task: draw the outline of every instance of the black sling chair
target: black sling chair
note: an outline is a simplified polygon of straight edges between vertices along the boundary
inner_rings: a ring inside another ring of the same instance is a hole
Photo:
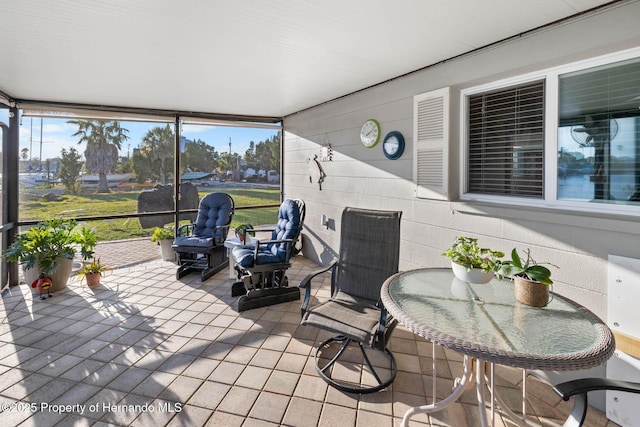
[[[315,363],[318,374],[329,384],[338,390],[363,394],[382,390],[392,383],[395,378],[397,369],[395,358],[385,345],[397,322],[387,312],[380,302],[380,293],[384,280],[398,272],[400,237],[400,226],[401,212],[356,209],[347,207],[342,214],[342,218],[339,257],[328,266],[307,276],[300,285],[305,291],[302,307],[302,324],[328,331],[336,335],[321,343],[316,352]],[[344,354],[352,351],[351,342],[357,343],[362,355],[360,381],[356,383],[332,377],[332,368]],[[331,269],[331,298],[326,302],[310,307],[311,293],[311,280],[319,274]],[[377,371],[369,359],[365,345],[375,350],[381,350],[386,354],[389,366]],[[366,374],[365,364],[377,383],[373,385],[361,381]],[[333,357],[321,367],[322,354],[336,351]],[[341,348],[337,348],[334,343],[342,343]]]

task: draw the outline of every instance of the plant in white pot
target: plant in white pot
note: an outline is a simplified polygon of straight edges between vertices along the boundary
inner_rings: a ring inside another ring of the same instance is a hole
[[[515,248],[511,251],[511,260],[503,261],[497,273],[499,277],[506,277],[511,278],[514,282],[514,288],[516,300],[524,304],[536,307],[543,307],[547,305],[549,301],[549,287],[553,282],[551,279],[551,271],[546,267],[535,261],[530,254],[530,249],[526,249],[526,261],[522,259]],[[543,263],[556,267],[558,267],[549,263]]]
[[[172,225],[167,227],[156,227],[151,237],[151,241],[161,246],[162,259],[166,261],[175,261],[175,253],[172,247],[172,244],[175,237],[174,228]]]
[[[458,236],[455,240],[451,247],[441,254],[451,259],[452,269],[457,278],[466,282],[482,284],[487,283],[494,277],[494,273],[500,268],[501,262],[499,258],[503,257],[504,253],[500,251],[496,251],[489,248],[482,248],[478,246],[478,239],[462,236]]]
[[[5,250],[4,257],[10,262],[20,262],[23,269],[25,281],[28,285],[42,277],[50,277],[52,281],[51,291],[56,291],[65,288],[71,274],[74,256],[79,249],[84,260],[92,258],[97,241],[95,231],[84,227],[77,231],[77,221],[72,219],[52,219],[43,221],[16,236],[16,240]]]

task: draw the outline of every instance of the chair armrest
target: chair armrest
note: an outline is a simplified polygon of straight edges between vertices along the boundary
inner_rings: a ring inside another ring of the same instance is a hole
[[[191,224],[186,224],[179,227],[176,232],[176,237],[185,236],[190,236],[195,225],[195,223],[189,223]]]
[[[299,285],[299,288],[305,289],[305,293],[301,307],[301,315],[305,315],[304,314],[307,310],[310,299],[311,293],[311,280],[315,277],[325,272],[333,269],[332,274],[336,271],[334,270],[338,261],[335,257],[328,265],[320,269],[314,271],[310,273],[303,279]]]
[[[565,401],[568,401],[573,395],[574,399],[574,405],[569,416],[562,427],[579,427],[583,425],[586,417],[588,405],[588,392],[599,390],[613,390],[636,393],[640,393],[640,383],[634,383],[625,381],[602,378],[584,378],[561,383],[553,386],[553,390]]]
[[[265,246],[271,244],[287,243],[287,261],[290,257],[290,254],[292,245],[298,240],[296,239],[276,239],[274,240],[257,240],[254,249],[254,261],[255,265],[258,265],[258,254],[260,246]]]
[[[640,393],[640,383],[631,382],[604,378],[585,378],[565,382],[553,386],[554,391],[564,400],[567,401],[573,396],[577,394],[584,394],[591,391],[604,390],[614,390],[635,393]]]

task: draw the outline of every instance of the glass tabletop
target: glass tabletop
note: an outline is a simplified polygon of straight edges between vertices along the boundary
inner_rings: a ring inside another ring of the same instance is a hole
[[[553,298],[545,308],[530,307],[515,300],[512,282],[495,279],[486,284],[470,284],[457,279],[449,269],[420,269],[397,274],[386,281],[382,289],[382,300],[389,312],[412,331],[428,339],[468,355],[508,365],[532,369],[581,369],[598,365],[610,357],[615,347],[612,334],[607,326],[590,311],[568,299],[552,293]]]

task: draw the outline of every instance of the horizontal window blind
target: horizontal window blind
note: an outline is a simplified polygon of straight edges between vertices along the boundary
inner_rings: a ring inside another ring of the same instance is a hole
[[[494,91],[471,95],[469,99],[468,136],[468,172],[467,191],[473,193],[538,198],[543,198],[544,156],[544,81],[537,81]]]

